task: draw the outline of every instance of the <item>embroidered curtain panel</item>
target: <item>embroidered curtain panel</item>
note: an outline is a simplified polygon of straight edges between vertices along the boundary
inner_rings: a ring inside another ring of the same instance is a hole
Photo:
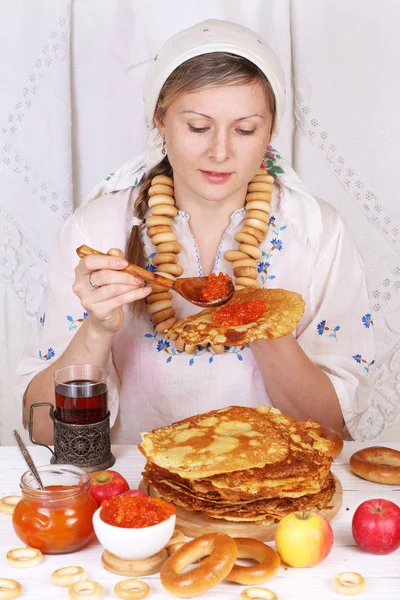
[[[0,198],[0,444],[12,443],[11,430],[20,426],[19,409],[11,391],[11,379],[30,328],[37,326],[49,252],[55,234],[66,218],[101,178],[141,150],[146,136],[142,115],[141,91],[144,74],[160,45],[173,33],[205,18],[222,18],[244,24],[265,37],[280,57],[287,81],[287,108],[281,131],[274,144],[293,164],[312,192],[334,205],[345,217],[365,262],[374,312],[364,325],[375,329],[378,348],[369,375],[374,381],[374,402],[378,411],[393,423],[397,420],[400,388],[400,260],[399,251],[400,211],[396,192],[400,185],[399,156],[400,123],[397,117],[400,85],[395,75],[400,59],[397,25],[400,17],[400,6],[390,0],[381,0],[378,6],[373,0],[330,1],[296,0],[199,1],[191,4],[183,0],[109,2],[60,0],[50,3],[45,0],[0,0],[0,77],[3,85],[0,100],[0,169],[3,191]],[[386,433],[386,439],[400,439],[399,425]]]

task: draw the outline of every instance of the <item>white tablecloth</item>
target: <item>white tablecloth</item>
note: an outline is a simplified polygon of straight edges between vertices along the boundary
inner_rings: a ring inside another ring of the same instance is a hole
[[[281,566],[277,575],[263,586],[274,591],[281,600],[336,600],[341,597],[333,590],[332,579],[338,572],[353,571],[361,573],[366,579],[366,589],[360,596],[360,600],[400,600],[400,549],[391,554],[379,556],[363,552],[355,545],[351,531],[351,521],[355,510],[365,499],[384,498],[400,504],[400,486],[385,486],[365,481],[353,475],[348,466],[349,456],[364,445],[353,442],[347,442],[342,453],[335,461],[333,470],[342,483],[344,491],[342,507],[331,523],[335,537],[334,546],[330,554],[321,564],[309,569],[298,569]],[[0,578],[12,578],[20,581],[24,589],[22,597],[34,600],[60,600],[68,598],[67,591],[50,584],[50,575],[55,569],[70,565],[80,565],[86,569],[90,579],[97,581],[103,585],[107,599],[115,598],[113,591],[115,583],[124,578],[107,572],[101,565],[102,548],[96,541],[80,552],[68,555],[46,556],[43,562],[35,568],[22,570],[9,567],[6,560],[6,553],[9,549],[24,546],[15,534],[10,517],[0,513]],[[25,470],[25,464],[16,447],[1,447],[0,452],[0,497],[18,491],[20,477]],[[138,486],[145,460],[135,446],[120,446],[112,448],[117,460],[114,468],[124,475],[133,489]],[[238,599],[243,587],[235,584],[221,583],[201,597],[208,600],[220,598]],[[174,598],[162,588],[157,574],[145,578],[151,589],[148,599],[155,600]],[[31,446],[30,451],[37,465],[47,464],[50,458],[48,450]],[[400,450],[400,442],[386,445]]]

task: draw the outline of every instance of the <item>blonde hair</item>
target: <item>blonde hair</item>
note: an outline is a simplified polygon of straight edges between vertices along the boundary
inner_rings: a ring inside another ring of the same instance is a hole
[[[157,118],[162,121],[168,108],[180,95],[202,88],[208,88],[226,85],[242,85],[259,81],[264,89],[268,105],[274,120],[276,111],[275,97],[271,86],[264,74],[255,64],[245,58],[225,52],[215,52],[198,56],[186,61],[176,68],[168,78],[161,89],[156,109]],[[135,203],[134,216],[143,219],[148,209],[148,191],[151,185],[151,180],[157,175],[162,174],[172,177],[172,169],[167,156],[162,161],[147,173],[141,182],[138,196]],[[126,254],[127,260],[143,267],[145,266],[145,256],[140,236],[140,228],[134,226],[127,243]],[[131,305],[135,312],[138,306],[137,302]]]

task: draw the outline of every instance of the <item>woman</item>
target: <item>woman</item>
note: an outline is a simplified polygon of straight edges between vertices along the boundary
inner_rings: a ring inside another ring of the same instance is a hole
[[[179,33],[166,42],[149,70],[144,87],[146,121],[151,129],[145,154],[127,163],[94,190],[89,203],[78,209],[62,229],[52,251],[49,269],[49,287],[42,315],[39,340],[32,340],[18,370],[17,385],[24,404],[25,421],[32,402],[53,400],[53,371],[69,364],[90,363],[109,368],[109,403],[113,421],[112,437],[113,443],[137,443],[140,433],[197,413],[230,405],[273,405],[298,420],[311,418],[340,432],[345,424],[353,437],[363,438],[363,422],[369,418],[368,365],[373,360],[374,342],[370,328],[365,327],[369,306],[362,263],[341,218],[332,207],[310,195],[298,177],[270,144],[284,110],[284,77],[275,55],[255,33],[233,23],[210,20]],[[247,347],[187,347],[179,338],[175,342],[162,336],[177,320],[199,310],[181,298],[144,285],[143,281],[121,271],[129,260],[170,277],[183,274],[187,277],[223,272],[236,278],[236,285],[283,288],[301,293],[307,306],[295,334],[276,340],[260,340]],[[41,441],[51,442],[52,424],[44,413],[35,422],[35,438]],[[84,243],[110,255],[85,257],[77,263],[75,249]],[[248,184],[261,179],[266,196],[260,199]],[[239,240],[256,241],[249,255],[238,250]],[[160,213],[153,209],[160,191],[165,203]],[[256,197],[248,213],[246,200]],[[161,306],[155,314],[151,306]]]

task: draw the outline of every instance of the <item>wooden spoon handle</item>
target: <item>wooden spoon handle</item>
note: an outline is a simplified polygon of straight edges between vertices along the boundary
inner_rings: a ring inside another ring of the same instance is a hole
[[[156,274],[146,269],[144,269],[136,265],[129,263],[127,267],[121,270],[139,277],[146,281],[150,281],[168,289],[172,289],[174,285],[175,281]],[[104,253],[100,252],[85,245],[81,245],[83,246],[78,247],[76,251],[79,257],[82,258],[89,255],[107,255]]]

